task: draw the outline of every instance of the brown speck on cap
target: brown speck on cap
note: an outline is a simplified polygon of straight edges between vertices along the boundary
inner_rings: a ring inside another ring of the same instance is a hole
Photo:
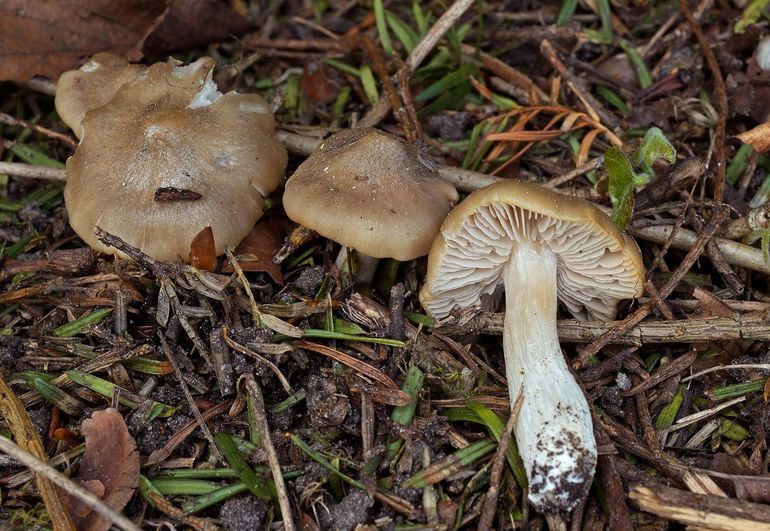
[[[297,170],[287,182],[283,202],[287,215],[294,221],[332,240],[374,258],[393,258],[403,261],[426,255],[441,223],[459,198],[454,186],[442,180],[437,172],[421,162],[416,148],[397,136],[372,128],[358,128],[337,133],[326,140]]]

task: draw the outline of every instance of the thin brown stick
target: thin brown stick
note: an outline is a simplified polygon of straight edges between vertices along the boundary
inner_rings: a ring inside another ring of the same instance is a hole
[[[665,300],[673,291],[701,254],[707,244],[717,231],[727,216],[728,210],[724,208],[715,209],[714,214],[694,245],[671,276],[668,282],[660,291],[659,296],[653,298],[616,326],[595,340],[581,351],[573,364],[576,369],[582,368],[588,360],[596,354],[616,337],[629,330],[647,317],[659,300]]]
[[[240,42],[246,49],[259,48],[267,48],[304,51],[311,50],[346,52],[350,51],[352,47],[351,42],[345,39],[280,39],[260,36],[256,32],[243,37]]]
[[[436,46],[438,42],[457,21],[475,2],[474,0],[456,0],[441,16],[434,24],[423,38],[417,45],[407,59],[406,64],[410,71],[414,72]]]
[[[369,58],[372,69],[379,79],[382,84],[385,94],[390,105],[393,115],[398,121],[402,129],[407,140],[411,143],[415,140],[414,132],[411,128],[400,100],[394,84],[388,72],[382,51],[375,43],[373,39],[366,35],[360,35],[358,39],[361,47]]]
[[[480,531],[485,531],[492,528],[497,503],[498,491],[505,462],[505,458],[510,444],[513,429],[522,406],[524,396],[522,387],[512,407],[511,413],[503,433],[502,434],[492,462],[492,468],[490,476],[490,486],[487,492],[477,528]]]
[[[173,351],[161,333],[157,333],[159,338],[165,355],[173,367],[174,373],[179,383],[187,401],[191,411],[199,426],[204,436],[208,441],[212,452],[217,459],[222,463],[227,463],[227,461],[214,441],[213,436],[205,420],[195,402],[189,390]]]
[[[58,141],[70,148],[70,149],[75,150],[78,144],[77,141],[66,135],[49,129],[25,120],[16,118],[5,113],[0,113],[0,123],[15,126],[19,126],[33,130],[43,135]]]
[[[727,286],[734,295],[741,295],[746,288],[727,262],[714,239],[711,239],[706,246],[706,253]],[[695,210],[689,210],[688,215],[688,220],[697,233],[703,229],[703,221]]]
[[[165,461],[182,442],[200,426],[197,420],[192,420],[173,435],[168,440],[163,447],[156,450],[149,456],[143,467],[149,467],[159,463]],[[232,402],[223,402],[213,406],[202,413],[203,420],[207,421],[217,415],[226,412],[231,406]]]
[[[43,477],[71,496],[76,498],[95,512],[105,520],[126,531],[140,531],[140,528],[128,519],[111,508],[95,495],[65,476],[57,470],[22,449],[10,440],[4,437],[0,437],[0,450],[21,463],[35,473],[36,477]],[[56,517],[52,522],[54,529],[75,529],[69,521],[69,527],[63,522],[57,521],[56,518],[67,518],[68,512],[57,512]]]
[[[246,390],[250,398],[249,405],[250,413],[255,422],[261,441],[261,446],[265,452],[268,464],[273,478],[282,515],[283,528],[287,531],[294,531],[295,528],[290,505],[278,457],[270,436],[270,429],[264,407],[264,400],[260,389],[251,373],[246,373],[244,377]]]
[[[557,188],[573,180],[574,179],[601,167],[604,161],[604,156],[600,156],[560,176],[543,183],[543,186],[547,188]]]
[[[716,203],[722,203],[725,185],[726,161],[725,143],[726,135],[726,125],[728,110],[728,105],[725,84],[718,61],[698,22],[694,17],[689,4],[689,0],[679,0],[680,8],[701,47],[707,63],[712,73],[712,79],[714,94],[714,102],[718,117],[714,133],[714,147],[716,168],[713,198]]]
[[[406,66],[409,70],[409,74],[413,73],[430,53],[445,34],[474,2],[474,0],[456,0],[450,8],[446,10],[412,51],[406,61]],[[373,127],[386,117],[389,109],[388,102],[381,98],[362,118],[357,125]]]
[[[64,169],[38,165],[34,165],[23,163],[6,162],[0,161],[0,174],[5,174],[19,177],[45,180],[62,181],[66,181],[66,174]]]
[[[621,478],[616,466],[617,455],[605,452],[599,452],[598,461],[598,470],[599,478],[604,488],[609,515],[609,528],[615,531],[631,531],[633,528],[630,511],[626,503],[626,498]],[[596,423],[594,428],[598,444],[605,448],[610,447],[614,449],[611,439],[600,424]]]
[[[620,128],[620,120],[613,114],[598,100],[587,90],[582,80],[569,70],[561,59],[552,44],[548,39],[543,39],[540,48],[541,52],[575,95],[581,103],[583,108],[588,115],[595,120],[605,125],[610,129],[614,131]]]

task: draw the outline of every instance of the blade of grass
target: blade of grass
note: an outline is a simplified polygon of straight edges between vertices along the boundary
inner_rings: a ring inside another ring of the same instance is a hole
[[[138,407],[140,403],[147,399],[118,386],[113,383],[90,374],[82,373],[78,371],[71,370],[66,372],[67,376],[74,382],[87,388],[107,398],[112,398],[116,390],[120,390],[119,397],[119,402],[127,407],[134,408]],[[176,411],[176,407],[171,406],[153,401],[150,401],[152,405],[148,414],[146,422],[150,422],[157,417],[165,418],[171,416]]]
[[[408,426],[412,421],[419,396],[419,392],[422,387],[424,379],[424,373],[415,365],[411,365],[408,370],[405,379],[402,390],[410,395],[411,399],[408,405],[395,407],[391,415],[391,419],[395,422],[403,426]],[[389,443],[386,458],[389,460],[396,456],[400,450],[404,440],[399,438]]]
[[[215,442],[222,452],[231,468],[236,472],[241,480],[250,492],[255,496],[262,499],[271,499],[271,495],[266,483],[260,480],[239,452],[235,442],[229,434],[222,433],[218,433],[214,435]]]
[[[53,334],[58,337],[72,337],[79,334],[92,325],[98,324],[108,315],[112,312],[112,308],[102,308],[94,311],[80,318],[65,325],[59,327],[53,330]]]
[[[490,439],[484,439],[473,443],[464,448],[459,450],[454,453],[435,462],[428,467],[416,473],[405,483],[405,487],[409,487],[420,488],[437,483],[445,479],[458,472],[465,467],[472,464],[482,457],[494,451],[496,446],[495,442]]]
[[[57,407],[70,416],[77,416],[81,414],[85,408],[86,404],[63,391],[57,387],[40,378],[34,378],[31,383],[31,387],[35,389],[45,400]]]
[[[375,22],[379,38],[383,49],[387,55],[393,55],[393,46],[388,31],[384,8],[382,0],[374,0],[373,5],[375,18]]]

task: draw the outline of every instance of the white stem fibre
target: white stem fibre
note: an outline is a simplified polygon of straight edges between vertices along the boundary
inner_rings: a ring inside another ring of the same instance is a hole
[[[557,310],[557,259],[553,252],[527,240],[517,243],[503,274],[506,302],[503,344],[510,399],[513,405],[523,385],[523,400],[514,431],[529,482],[529,501],[541,512],[563,514],[574,508],[586,494],[594,475],[597,453],[589,407],[581,389],[568,369],[560,347],[556,328]]]

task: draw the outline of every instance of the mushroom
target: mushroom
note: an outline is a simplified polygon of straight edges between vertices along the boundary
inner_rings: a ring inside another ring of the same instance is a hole
[[[416,148],[397,136],[372,128],[357,128],[336,133],[321,144],[287,181],[283,198],[284,209],[290,219],[326,237],[358,252],[360,268],[355,278],[358,282],[370,282],[379,258],[394,258],[402,262],[426,255],[441,223],[459,197],[454,186],[442,180],[429,161],[423,159]],[[341,253],[338,266],[346,257]]]
[[[81,123],[87,111],[98,108],[109,102],[123,85],[140,77],[146,72],[147,66],[138,64],[130,64],[124,57],[110,53],[100,53],[95,55],[77,70],[67,71],[60,76],[56,86],[55,105],[57,112],[64,123],[72,129],[78,138],[82,137],[81,130]]]
[[[503,341],[506,374],[512,406],[521,392],[522,402],[514,430],[529,482],[529,500],[537,510],[552,515],[563,515],[575,507],[586,495],[594,475],[597,453],[589,407],[561,352],[556,327],[558,298],[577,319],[613,320],[619,300],[641,296],[644,272],[637,244],[617,228],[607,216],[591,203],[521,181],[511,181],[488,186],[469,195],[444,221],[429,253],[427,281],[420,293],[421,304],[435,318],[445,318],[454,307],[470,307],[504,288],[506,302]]]
[[[114,254],[115,249],[105,247],[93,234],[97,225],[156,259],[171,260],[188,256],[193,238],[208,225],[213,229],[216,253],[221,255],[226,245],[234,246],[247,235],[263,211],[265,198],[277,187],[287,164],[287,150],[274,138],[274,119],[266,102],[257,94],[220,93],[211,78],[214,60],[206,57],[184,67],[174,60],[150,66],[144,75],[123,85],[109,103],[87,112],[82,122],[82,137],[76,152],[67,162],[64,196],[72,227],[79,236],[94,249]]]

